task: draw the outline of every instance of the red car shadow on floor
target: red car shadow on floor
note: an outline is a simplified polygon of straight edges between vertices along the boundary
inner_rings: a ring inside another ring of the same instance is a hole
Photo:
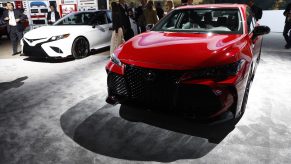
[[[195,159],[200,158],[208,154],[211,150],[215,148],[219,142],[233,130],[235,123],[231,123],[211,126],[200,124],[174,116],[160,114],[151,112],[132,109],[128,109],[123,106],[119,109],[119,106],[106,105],[99,109],[96,109],[96,98],[90,97],[71,108],[62,115],[60,120],[63,131],[78,144],[87,149],[98,154],[120,159],[139,161],[147,161],[170,162],[183,159]],[[137,122],[128,121],[125,117],[134,117]],[[98,110],[95,112],[91,111]]]

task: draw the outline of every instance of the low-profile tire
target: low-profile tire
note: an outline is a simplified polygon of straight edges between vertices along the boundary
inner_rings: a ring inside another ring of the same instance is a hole
[[[120,107],[119,113],[120,117],[131,122],[139,122],[142,120],[138,119],[142,117],[141,115],[143,111],[138,108],[134,107],[134,106],[122,104]]]
[[[75,59],[80,59],[85,57],[88,56],[89,52],[89,43],[85,37],[77,37],[74,41],[72,45],[72,54]]]
[[[254,72],[250,71],[248,78],[248,79],[244,95],[242,105],[240,110],[240,114],[238,118],[240,119],[243,115],[245,112],[246,107],[248,99],[249,93],[249,92],[253,78],[253,73]],[[252,67],[251,65],[251,70],[252,70],[253,65]]]

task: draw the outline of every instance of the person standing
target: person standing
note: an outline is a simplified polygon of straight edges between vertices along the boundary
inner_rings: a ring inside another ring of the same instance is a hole
[[[13,53],[12,55],[15,55],[20,53],[22,52],[18,51],[18,47],[19,43],[23,36],[24,27],[22,23],[20,23],[26,19],[28,17],[18,10],[14,10],[14,6],[13,3],[9,2],[7,4],[7,10],[3,12],[2,20],[4,20],[7,24],[7,31],[8,31],[11,42],[12,43]]]
[[[154,5],[152,0],[151,0],[149,1],[148,1],[146,9],[144,11],[144,16],[146,21],[146,25],[150,24],[153,25],[157,23],[158,22],[157,13],[155,9],[154,11],[153,5]]]
[[[122,25],[124,28],[124,37],[125,41],[126,41],[133,37],[134,36],[133,31],[131,28],[131,26],[129,18],[128,8],[126,4],[125,5],[125,0],[119,0],[119,4],[120,16]]]
[[[133,2],[131,2],[129,6],[129,9],[128,10],[132,12],[132,18],[135,18],[135,11],[136,13],[135,8],[135,3]]]
[[[60,19],[60,15],[58,11],[55,10],[55,6],[54,5],[50,5],[50,12],[48,12],[47,16],[47,20],[48,24],[53,24]]]
[[[283,32],[283,35],[286,42],[285,48],[288,49],[290,49],[291,47],[291,30],[290,32],[291,26],[291,3],[289,3],[286,8],[284,12],[285,13],[283,13],[286,18],[285,19],[285,24]]]
[[[162,18],[164,15],[164,9],[163,11],[162,6],[160,2],[157,2],[156,5],[156,9],[158,18],[161,19],[162,19]]]
[[[140,6],[136,8],[136,12],[135,17],[138,27],[138,33],[142,33],[146,31],[146,25],[145,18],[143,14],[143,13],[146,8],[147,0],[140,0]]]
[[[124,42],[123,28],[122,24],[121,19],[120,9],[117,3],[116,2],[112,2],[111,4],[112,10],[112,28],[113,30],[111,39],[110,54],[111,55],[118,46]]]
[[[174,4],[172,0],[167,0],[166,3],[166,9],[165,14],[167,14],[174,9]]]
[[[187,0],[187,4],[185,5],[193,5],[193,0]]]
[[[138,34],[137,23],[136,23],[133,10],[130,9],[128,13],[129,14],[129,18],[131,26],[131,28],[133,31],[134,36]]]
[[[129,6],[128,13],[131,26],[131,28],[133,31],[134,36],[138,34],[138,28],[136,18],[136,12],[135,3],[133,2],[131,2]]]
[[[248,5],[251,9],[252,13],[253,13],[255,18],[257,21],[262,18],[262,13],[263,15],[262,10],[262,9],[255,5],[255,0],[249,0],[247,4],[248,4]]]

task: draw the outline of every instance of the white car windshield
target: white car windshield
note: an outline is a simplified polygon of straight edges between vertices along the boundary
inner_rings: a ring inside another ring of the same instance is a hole
[[[215,33],[238,34],[243,34],[243,26],[241,17],[240,12],[238,9],[207,8],[200,9],[194,8],[196,9],[181,9],[175,10],[170,13],[155,26],[152,30],[155,31],[159,31],[182,32],[189,32],[204,33],[211,32]]]
[[[76,13],[72,13],[67,15],[55,23],[54,25],[85,25],[102,24],[106,24],[107,21],[105,20],[107,19],[105,14],[101,12],[78,12]]]

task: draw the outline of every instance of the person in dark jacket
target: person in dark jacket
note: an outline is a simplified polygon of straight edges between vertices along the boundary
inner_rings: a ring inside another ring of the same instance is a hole
[[[117,3],[116,2],[112,2],[111,4],[112,8],[112,27],[115,32],[118,33],[118,29],[120,28],[124,28],[121,21],[120,8],[119,8]]]
[[[60,15],[58,11],[55,10],[55,6],[54,5],[50,5],[50,12],[48,12],[47,16],[47,20],[48,24],[52,24],[59,20],[60,19]]]
[[[122,24],[121,19],[120,8],[116,2],[112,2],[111,4],[112,10],[112,30],[113,30],[111,39],[110,54],[112,54],[117,47],[124,42],[124,37],[123,30],[124,28]]]
[[[133,31],[131,28],[131,26],[129,18],[128,9],[127,5],[126,5],[124,0],[119,0],[119,6],[120,14],[121,22],[124,28],[124,37],[125,41],[126,41],[133,37],[134,36]]]
[[[27,20],[27,16],[22,13],[22,12],[18,10],[14,10],[14,6],[13,3],[8,2],[7,5],[7,10],[4,11],[2,16],[1,20],[4,20],[7,24],[7,31],[9,34],[10,39],[12,43],[13,50],[13,54],[11,55],[15,55],[20,53],[20,51],[18,51],[18,47],[19,43],[23,36],[24,27],[22,23],[26,18]]]
[[[138,27],[138,33],[142,33],[146,31],[146,21],[144,16],[143,13],[146,8],[147,0],[140,0],[141,5],[135,9],[137,10],[136,11],[135,16]]]
[[[161,19],[164,15],[164,9],[163,11],[162,6],[160,2],[157,2],[156,5],[156,9],[158,18]]]
[[[263,15],[262,9],[255,5],[255,0],[249,0],[248,3],[249,8],[250,6],[252,13],[253,11],[254,16],[257,21],[262,18],[262,13]]]
[[[286,18],[285,19],[285,24],[283,32],[283,35],[286,42],[285,48],[287,49],[291,48],[291,30],[290,32],[291,26],[291,3],[289,3],[286,8],[284,12],[285,13],[283,13]]]

